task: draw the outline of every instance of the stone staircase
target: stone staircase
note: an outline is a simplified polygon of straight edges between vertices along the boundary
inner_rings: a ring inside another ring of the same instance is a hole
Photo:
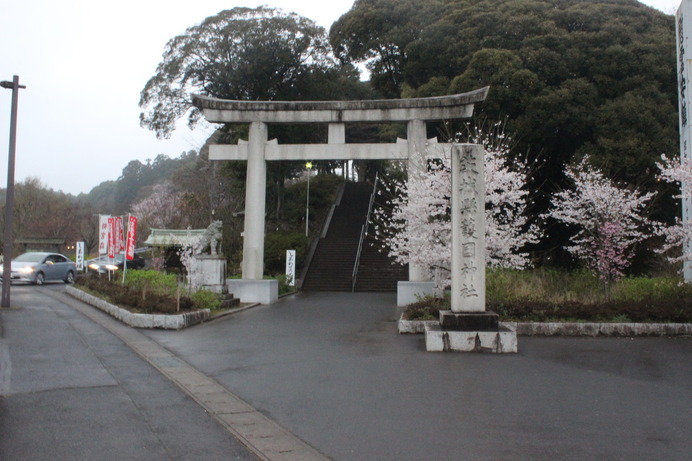
[[[408,266],[404,265],[398,264],[388,257],[385,251],[380,251],[381,247],[379,243],[373,240],[370,235],[366,240],[362,249],[358,273],[356,278],[355,291],[360,292],[393,292],[397,291],[397,282],[408,280]]]
[[[302,286],[303,291],[352,291],[352,275],[357,254],[361,231],[366,219],[369,202],[373,186],[367,183],[346,183],[340,204],[334,210],[330,225],[325,237],[320,239]],[[355,291],[396,291],[396,281],[407,280],[408,274],[404,266],[394,265],[385,254],[381,253],[366,240],[363,246]]]
[[[235,307],[240,304],[240,299],[235,297],[232,293],[225,292],[219,295],[221,302],[221,309],[227,309]]]

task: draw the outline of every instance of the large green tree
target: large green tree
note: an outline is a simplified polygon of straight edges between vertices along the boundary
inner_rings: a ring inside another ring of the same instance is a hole
[[[549,195],[566,186],[564,167],[586,155],[608,175],[641,187],[660,188],[660,184],[653,183],[656,163],[662,152],[677,154],[677,108],[674,18],[633,0],[357,0],[351,10],[341,17],[330,29],[330,42],[343,62],[366,64],[371,73],[371,83],[384,97],[422,97],[463,92],[490,85],[487,101],[476,106],[476,117],[482,120],[507,121],[507,129],[517,141],[514,152],[525,153],[539,166],[531,186],[538,191],[537,212],[546,206]],[[662,217],[675,213],[671,199],[655,203],[656,210]]]
[[[188,29],[168,42],[161,62],[141,93],[140,106],[147,110],[140,115],[141,125],[156,132],[158,137],[167,138],[175,128],[175,121],[188,113],[191,126],[201,117],[199,111],[191,106],[190,95],[194,93],[225,99],[254,100],[346,99],[354,91],[356,98],[361,91],[357,72],[351,65],[339,66],[334,58],[324,29],[308,19],[295,14],[265,7],[251,9],[238,7],[221,12]]]
[[[170,40],[155,74],[146,84],[141,94],[140,106],[147,109],[140,117],[141,125],[156,132],[158,137],[167,138],[175,128],[176,121],[187,113],[190,126],[194,126],[200,116],[200,111],[190,105],[191,92],[224,99],[245,100],[314,100],[359,99],[369,97],[369,87],[361,83],[357,69],[350,64],[342,65],[336,60],[329,44],[326,31],[311,20],[292,13],[265,7],[251,9],[241,7],[223,11],[188,29],[182,34]],[[268,171],[270,182],[269,197],[276,200],[276,216],[281,215],[285,180],[303,169],[300,162],[271,162]],[[277,126],[269,134],[283,142],[315,142],[324,141],[321,131]],[[240,130],[223,129],[227,139],[235,139]]]
[[[371,82],[384,96],[397,97],[428,96],[472,90],[487,85],[491,87],[487,101],[476,108],[478,116],[498,120],[509,118],[508,127],[519,138],[521,150],[540,154],[561,169],[576,152],[588,149],[593,160],[606,166],[610,172],[632,182],[646,182],[642,172],[653,172],[653,161],[661,152],[676,152],[676,91],[674,18],[631,0],[357,0],[351,10],[341,17],[330,29],[330,41],[342,62],[365,63],[371,72]]]

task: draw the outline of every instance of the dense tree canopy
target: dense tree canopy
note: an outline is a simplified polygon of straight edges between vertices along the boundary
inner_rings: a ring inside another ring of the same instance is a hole
[[[28,238],[65,239],[67,245],[79,240],[84,241],[88,252],[96,246],[97,230],[94,224],[94,214],[89,202],[82,197],[76,197],[50,189],[37,178],[29,177],[15,185],[13,230],[14,238]],[[0,189],[0,227],[4,227],[5,189]],[[91,222],[93,226],[82,226],[87,221]],[[18,246],[15,251],[20,251]]]
[[[338,66],[331,52],[325,30],[307,18],[265,7],[252,9],[239,7],[217,13],[170,40],[154,75],[146,84],[141,94],[140,106],[149,109],[140,116],[142,126],[155,131],[158,137],[167,138],[175,127],[176,120],[188,113],[191,126],[199,119],[199,111],[191,107],[190,94],[195,93],[226,99],[245,100],[293,100],[326,99],[341,95],[346,98],[350,91],[358,92],[358,74],[352,66]]]
[[[554,179],[575,154],[590,155],[593,161],[606,167],[608,172],[630,182],[641,183],[652,178],[654,161],[662,152],[677,152],[677,121],[674,18],[632,0],[357,0],[352,9],[331,27],[330,40],[342,62],[366,63],[371,73],[371,83],[387,97],[427,96],[467,91],[488,85],[492,88],[487,101],[476,108],[478,116],[498,120],[509,119],[509,130],[519,138],[520,150],[542,156],[548,163],[542,179]]]
[[[485,103],[476,105],[475,115],[479,121],[507,121],[507,130],[515,138],[514,154],[525,153],[537,168],[529,187],[538,192],[534,209],[537,214],[547,209],[550,195],[571,185],[564,175],[565,168],[586,156],[608,176],[645,189],[666,192],[653,204],[652,211],[658,219],[670,219],[676,210],[668,187],[655,181],[656,163],[662,153],[678,153],[675,36],[674,18],[633,0],[356,0],[354,7],[330,27],[330,42],[341,62],[365,64],[371,72],[371,84],[385,97],[422,97],[458,93],[490,85],[490,93]],[[545,248],[560,248],[571,235],[559,226],[549,226]]]

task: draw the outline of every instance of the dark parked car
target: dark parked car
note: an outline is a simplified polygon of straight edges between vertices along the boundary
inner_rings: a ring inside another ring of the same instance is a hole
[[[89,269],[101,273],[105,273],[109,271],[118,271],[123,269],[124,259],[123,253],[115,255],[115,258],[110,258],[106,255],[101,256],[87,261],[86,264]],[[145,260],[141,257],[135,254],[134,259],[127,261],[127,269],[142,269],[145,265]]]
[[[47,281],[63,281],[66,283],[73,283],[75,279],[76,269],[75,263],[62,254],[41,252],[29,252],[23,254],[12,260],[11,265],[11,281],[21,281],[33,283],[40,285]],[[3,267],[0,264],[0,279],[2,276]]]

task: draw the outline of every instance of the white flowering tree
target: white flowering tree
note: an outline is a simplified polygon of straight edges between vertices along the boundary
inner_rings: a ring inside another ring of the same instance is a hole
[[[657,231],[657,234],[664,237],[665,241],[660,251],[668,256],[669,261],[689,265],[692,260],[692,221],[688,215],[685,220],[678,218],[674,224],[669,226],[660,226]],[[684,183],[688,185],[692,184],[692,166],[689,162],[681,163],[680,158],[668,158],[664,153],[661,157],[661,163],[656,163],[660,170],[660,179],[676,184],[681,188],[681,193],[677,198],[683,199],[683,202],[692,200],[692,192],[688,186],[683,188]]]
[[[170,226],[179,227],[185,219],[182,204],[183,194],[175,189],[169,181],[154,186],[150,195],[133,205],[132,210],[133,214],[139,216],[142,222],[142,225],[151,228],[165,228]]]
[[[170,227],[175,228],[184,227],[187,223],[187,219],[183,206],[183,194],[175,189],[169,181],[154,186],[149,196],[132,205],[132,214],[139,216],[139,231],[141,235],[146,235],[151,228],[166,228]],[[165,259],[161,249],[154,251],[151,267],[161,272],[164,269]]]
[[[407,181],[391,181],[389,189],[392,194],[391,208],[377,207],[374,214],[375,238],[389,255],[401,264],[412,264],[428,268],[438,287],[443,288],[449,285],[451,264],[451,152],[446,152],[439,158],[420,153],[428,170],[417,174],[409,174]],[[525,246],[538,242],[538,228],[529,224],[526,214],[528,193],[525,189],[528,168],[524,162],[513,161],[512,168],[508,168],[509,139],[502,132],[501,125],[497,125],[490,135],[475,129],[469,141],[483,145],[485,152],[486,198],[486,263],[492,267],[525,268],[530,262]]]
[[[624,276],[624,270],[630,265],[636,244],[648,238],[653,225],[643,214],[646,205],[654,193],[641,194],[637,189],[620,187],[589,164],[588,156],[576,165],[566,169],[566,176],[574,183],[574,188],[556,193],[551,200],[552,207],[546,216],[578,229],[567,249],[570,253],[583,262],[605,282],[607,290],[608,283]]]

